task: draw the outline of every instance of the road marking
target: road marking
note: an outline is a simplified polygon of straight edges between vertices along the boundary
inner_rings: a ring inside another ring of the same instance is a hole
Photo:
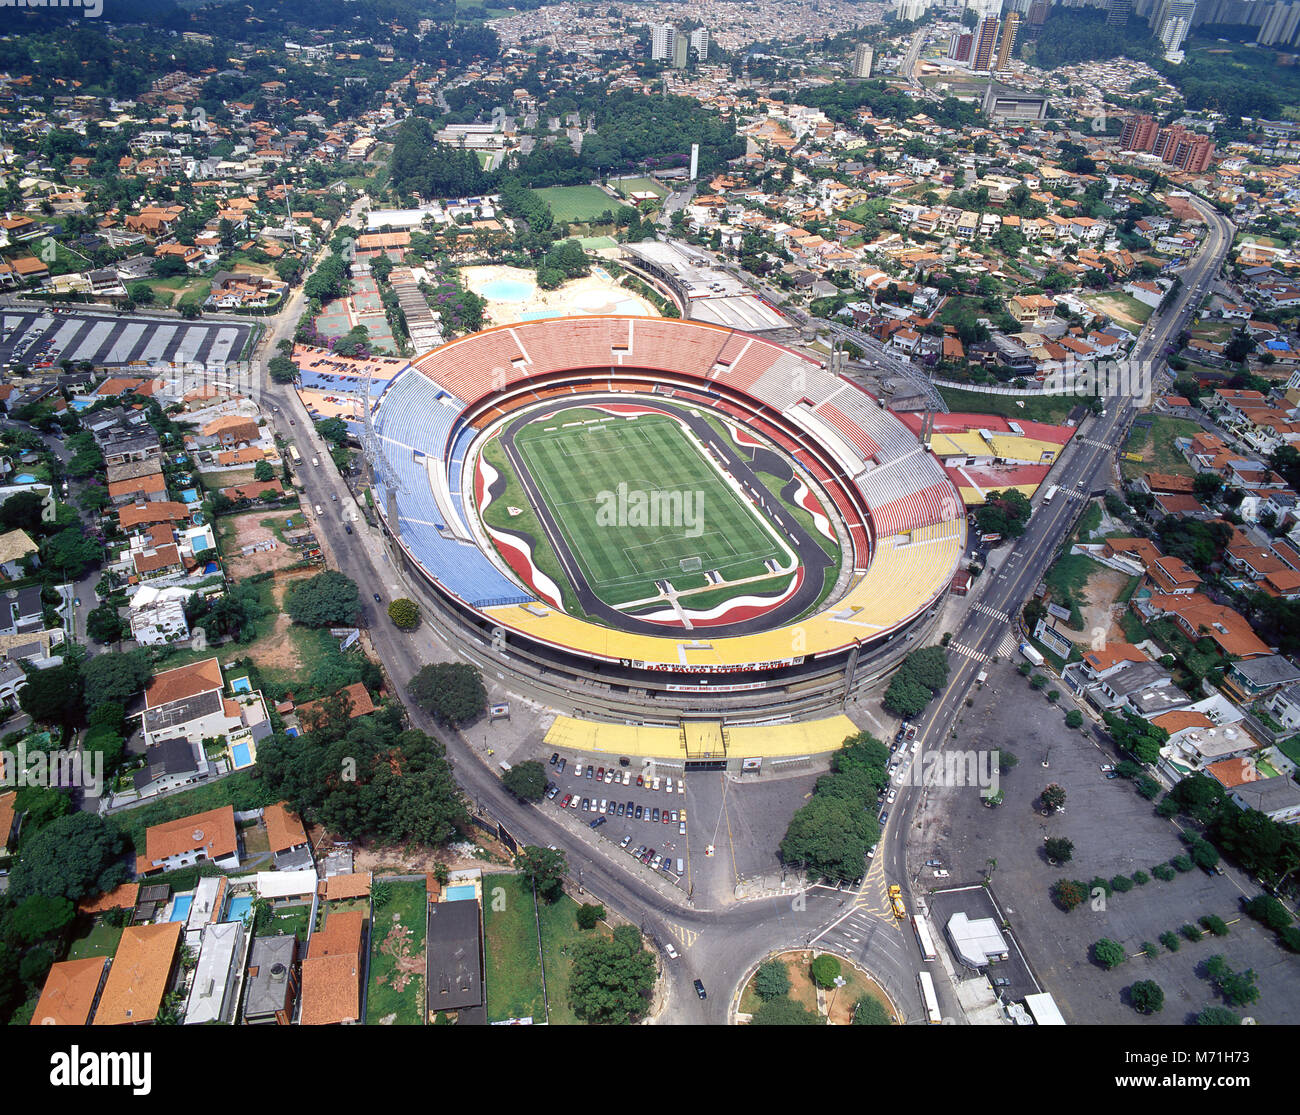
[[[956,643],[950,643],[947,649],[957,652],[969,658],[978,663],[987,663],[991,657],[988,654]]]
[[[699,937],[699,931],[687,929],[674,923],[669,923],[669,927],[670,931],[675,938],[682,943],[683,947],[689,949]]]
[[[985,603],[978,603],[973,606],[972,610],[1004,622],[1010,618],[1007,613]]]

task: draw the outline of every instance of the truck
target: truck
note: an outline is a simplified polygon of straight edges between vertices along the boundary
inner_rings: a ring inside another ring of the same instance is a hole
[[[1032,664],[1039,667],[1043,666],[1045,661],[1041,653],[1027,641],[1020,644],[1018,648],[1023,657]]]
[[[988,676],[987,670],[981,669],[978,673],[976,679],[976,684],[982,687],[987,680]]]
[[[1053,484],[1046,492],[1043,501],[1044,505],[1051,502],[1053,498],[1057,493],[1059,489],[1059,485]]]
[[[888,894],[893,910],[894,916],[900,920],[907,917],[906,909],[902,898],[900,885],[892,884],[888,888]]]

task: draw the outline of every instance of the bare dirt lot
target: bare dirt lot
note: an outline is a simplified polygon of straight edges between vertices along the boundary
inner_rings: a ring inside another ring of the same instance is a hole
[[[277,530],[283,531],[287,520],[293,519],[294,529],[307,525],[307,521],[301,509],[290,511],[267,511],[259,510],[222,519],[223,547],[227,555],[230,572],[237,579],[270,570],[285,569],[301,560],[299,551],[277,539]],[[269,540],[275,541],[275,548],[241,555],[241,547],[255,545]],[[234,533],[228,535],[224,532],[232,528]]]
[[[272,595],[277,611],[273,627],[266,635],[260,637],[249,646],[247,654],[262,670],[297,670],[303,666],[296,644],[291,635],[292,622],[283,611],[283,597],[287,586],[293,581],[316,574],[317,569],[304,569],[278,573],[272,585]],[[254,556],[270,556],[264,554]]]
[[[1084,592],[1088,604],[1080,607],[1084,620],[1084,633],[1089,636],[1099,628],[1103,630],[1107,639],[1123,641],[1124,635],[1117,620],[1123,609],[1123,605],[1118,603],[1118,597],[1128,585],[1129,576],[1117,570],[1101,567],[1089,577]]]

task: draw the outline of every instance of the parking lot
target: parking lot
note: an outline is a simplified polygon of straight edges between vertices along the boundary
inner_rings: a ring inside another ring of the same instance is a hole
[[[1065,913],[1051,902],[1049,888],[1059,877],[1086,880],[1150,870],[1186,850],[1175,824],[1159,817],[1126,779],[1108,779],[1103,768],[1118,761],[1118,752],[1094,730],[1072,731],[1063,727],[1065,709],[1053,706],[1017,673],[1012,661],[989,665],[989,680],[962,714],[953,746],[976,749],[1004,747],[1018,757],[1018,764],[1000,779],[1005,801],[998,808],[987,808],[977,787],[927,787],[909,855],[914,888],[936,889],[979,884],[985,877],[1036,979],[1051,993],[1071,1024],[1141,1024],[1145,1019],[1125,1003],[1125,989],[1136,980],[1154,979],[1165,991],[1166,1005],[1156,1022],[1181,1024],[1218,999],[1202,968],[1207,957],[1221,952],[1235,970],[1254,968],[1262,997],[1245,1012],[1265,1023],[1293,1023],[1300,1018],[1300,966],[1268,933],[1241,914],[1241,900],[1259,890],[1234,869],[1221,876],[1195,869],[1166,882],[1156,880]],[[1205,915],[1217,915],[1231,926],[1228,937],[1183,943],[1176,953],[1163,948],[1153,960],[1140,955],[1142,945]],[[1090,945],[1104,936],[1122,943],[1130,959],[1112,971],[1102,971],[1089,956]],[[1046,784],[1058,783],[1067,793],[1065,809],[1044,817],[1035,803]],[[1075,847],[1069,864],[1053,866],[1042,849],[1047,837],[1067,837]],[[1009,977],[1013,986],[999,989],[1005,998],[1021,998],[1019,972],[988,974]],[[936,880],[925,861],[938,858],[952,877]],[[930,896],[937,910],[945,909],[944,900]],[[944,921],[937,920],[936,935],[942,937]]]
[[[33,368],[54,367],[64,358],[76,362],[88,361],[99,366],[137,366],[143,369],[155,364],[192,363],[222,365],[242,359],[254,326],[246,322],[188,322],[173,318],[150,318],[137,315],[98,314],[69,309],[33,310],[9,309],[0,314],[0,364],[21,363]]]
[[[555,792],[543,804],[544,808],[562,808],[575,821],[580,820],[633,858],[627,869],[655,871],[705,906],[734,902],[738,884],[780,879],[782,872],[777,852],[791,815],[804,804],[826,764],[807,764],[789,772],[738,775],[717,771],[694,771],[684,777],[681,764],[654,763],[653,771],[644,770],[635,759],[622,766],[619,757],[557,754],[554,764],[545,759],[548,779]]]

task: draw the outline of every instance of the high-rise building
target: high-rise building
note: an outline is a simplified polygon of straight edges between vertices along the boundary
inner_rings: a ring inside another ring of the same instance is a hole
[[[1148,114],[1139,114],[1128,117],[1125,121],[1121,135],[1120,146],[1122,150],[1150,152],[1153,148],[1160,129],[1156,120]]]
[[[685,69],[688,61],[689,37],[684,32],[677,32],[674,38],[672,52],[672,67],[679,69]]]
[[[1012,12],[1003,19],[1001,35],[998,44],[996,70],[1001,71],[1007,69],[1016,40],[1020,20],[1020,16],[1016,12]]]
[[[999,25],[997,16],[989,16],[980,21],[974,43],[971,67],[973,71],[987,71],[991,69],[994,61]]]
[[[701,27],[691,32],[690,39],[690,46],[695,50],[698,60],[702,62],[708,59],[710,38],[708,29]]]
[[[1268,6],[1256,40],[1261,45],[1300,45],[1300,3],[1295,0],[1281,0]]]
[[[652,27],[651,50],[651,58],[655,61],[669,61],[672,55],[675,32],[673,25],[665,23]]]
[[[1171,54],[1180,51],[1194,20],[1196,9],[1196,0],[1159,0],[1154,9],[1150,25],[1152,32],[1161,43],[1167,53]]]
[[[959,62],[966,62],[970,61],[973,39],[972,33],[962,32],[951,35],[948,59]]]
[[[896,0],[896,18],[903,22],[913,22],[918,20],[922,17],[929,6],[929,0]]]
[[[1106,22],[1108,26],[1114,26],[1122,29],[1126,27],[1132,11],[1132,0],[1107,0],[1106,8],[1107,12]]]
[[[1209,137],[1190,131],[1179,125],[1171,125],[1160,130],[1151,149],[1153,154],[1166,163],[1190,173],[1198,173],[1207,169],[1212,161],[1214,151],[1213,142]]]
[[[852,73],[855,78],[870,78],[874,55],[872,46],[860,43],[856,46],[853,60]]]
[[[1028,35],[1036,36],[1041,29],[1046,20],[1050,5],[1050,0],[1031,0],[1026,21]]]

